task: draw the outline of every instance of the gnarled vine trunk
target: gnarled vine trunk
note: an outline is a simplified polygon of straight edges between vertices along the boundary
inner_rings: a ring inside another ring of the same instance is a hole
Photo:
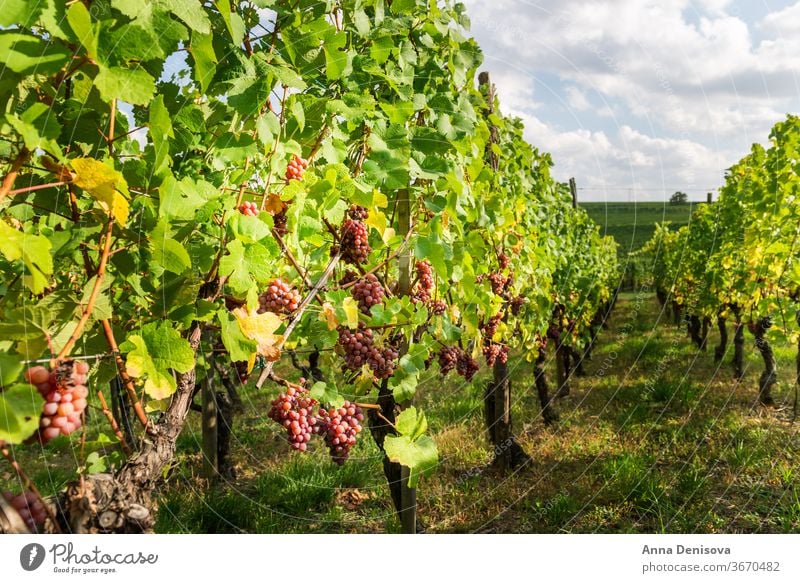
[[[770,325],[768,318],[760,318],[754,325],[753,331],[756,341],[756,346],[763,359],[765,368],[759,379],[759,401],[764,405],[774,405],[774,400],[771,394],[771,388],[777,382],[776,373],[776,362],[772,348],[766,338],[766,333]]]
[[[551,425],[558,420],[558,415],[554,407],[552,400],[549,395],[549,389],[544,366],[546,361],[546,352],[544,348],[539,348],[534,368],[535,382],[538,397],[540,402],[542,415],[545,425]]]
[[[744,336],[744,326],[741,317],[741,310],[739,306],[732,306],[732,311],[735,317],[734,344],[734,353],[732,362],[734,371],[734,379],[741,380],[744,376],[744,345],[745,341]]]
[[[719,343],[715,349],[714,358],[715,363],[721,362],[727,349],[728,337],[726,318],[721,315],[718,315],[717,320],[717,326],[719,331],[720,337]]]

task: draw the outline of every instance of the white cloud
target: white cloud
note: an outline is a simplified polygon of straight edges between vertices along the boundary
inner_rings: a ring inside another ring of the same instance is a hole
[[[800,105],[800,84],[795,73],[800,67],[800,3],[765,16],[758,22],[745,20],[730,0],[541,0],[535,3],[521,0],[466,0],[476,37],[483,48],[504,109],[523,116],[534,144],[554,154],[557,178],[573,175],[586,184],[619,179],[624,184],[679,187],[688,183],[703,189],[720,183],[724,170],[746,153],[753,141],[765,141],[772,125]],[[546,87],[534,96],[534,87]]]

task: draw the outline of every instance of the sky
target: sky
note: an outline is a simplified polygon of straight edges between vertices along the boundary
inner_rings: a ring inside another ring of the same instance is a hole
[[[563,181],[575,176],[582,201],[663,201],[678,190],[688,193],[691,200],[705,200],[707,191],[715,191],[723,184],[726,170],[745,155],[753,142],[767,143],[771,127],[790,113],[800,113],[800,1],[742,0],[464,0],[472,23],[471,32],[484,52],[484,70],[490,71],[503,111],[523,118],[529,142],[554,156],[554,177]]]

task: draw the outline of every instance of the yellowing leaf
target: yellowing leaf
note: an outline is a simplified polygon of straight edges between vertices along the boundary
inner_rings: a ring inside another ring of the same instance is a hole
[[[336,316],[335,308],[329,302],[325,302],[322,307],[322,310],[320,316],[320,320],[326,321],[329,332],[330,331],[334,330],[338,327],[339,323]]]
[[[385,244],[395,235],[395,230],[388,226],[388,222],[386,216],[383,212],[372,210],[365,221],[365,223],[370,227],[374,228],[380,235]]]
[[[119,172],[97,160],[90,158],[79,158],[71,161],[71,165],[76,174],[73,182],[92,196],[106,212],[112,213],[117,223],[122,227],[126,224],[129,212],[129,204],[127,199],[129,195],[127,184],[124,178]]]
[[[281,355],[281,351],[278,345],[282,342],[283,336],[274,334],[274,331],[282,324],[281,317],[271,312],[267,312],[260,314],[255,310],[250,310],[243,307],[234,309],[233,313],[244,335],[258,344],[257,353],[263,356],[269,361],[277,361]]]
[[[286,204],[282,201],[280,196],[274,193],[270,193],[266,205],[265,210],[273,214],[277,214],[284,210]]]
[[[377,190],[373,190],[372,200],[373,206],[380,208],[386,208],[388,205],[388,199],[386,195],[376,189]]]
[[[358,303],[351,297],[346,297],[343,302],[342,307],[345,312],[347,319],[347,324],[349,328],[354,329],[358,327],[359,311]]]

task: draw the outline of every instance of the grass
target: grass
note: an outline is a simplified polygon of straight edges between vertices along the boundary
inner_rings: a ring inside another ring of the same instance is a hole
[[[756,405],[760,359],[748,345],[745,378],[739,383],[732,381],[730,346],[725,365],[713,364],[714,335],[709,340],[708,352],[698,352],[679,328],[665,323],[654,326],[659,311],[654,299],[623,295],[586,368],[587,377],[573,379],[571,396],[556,403],[562,420],[553,428],[544,427],[533,383],[532,366],[519,355],[511,361],[515,433],[533,462],[504,476],[486,466],[492,457],[482,424],[482,392],[488,377],[486,372],[467,385],[452,374],[443,380],[433,370],[425,375],[414,404],[425,410],[441,456],[436,473],[422,480],[418,493],[420,516],[429,532],[555,533],[746,532],[797,532],[800,528],[800,435],[787,407],[794,395],[794,347],[776,343],[780,380],[773,393],[781,407],[768,410]],[[233,482],[210,485],[199,477],[201,468],[199,418],[193,412],[179,442],[179,454],[159,495],[158,532],[363,533],[399,532],[382,470],[381,454],[366,433],[343,468],[331,463],[323,444],[314,442],[309,454],[290,453],[277,426],[265,416],[277,387],[260,392],[249,386],[243,393],[246,411],[236,418],[232,452],[238,476]],[[73,476],[76,460],[68,443],[56,443],[45,460],[27,447],[19,458],[49,493]],[[0,473],[0,487],[13,480],[12,473]],[[555,371],[548,363],[551,386]]]
[[[585,209],[591,218],[600,226],[602,234],[613,236],[620,246],[620,251],[623,255],[638,250],[650,239],[655,229],[655,224],[659,222],[668,221],[677,228],[688,223],[695,205],[704,203],[689,203],[677,205],[672,205],[666,202],[611,202],[607,203],[593,202],[581,203],[581,207]]]

